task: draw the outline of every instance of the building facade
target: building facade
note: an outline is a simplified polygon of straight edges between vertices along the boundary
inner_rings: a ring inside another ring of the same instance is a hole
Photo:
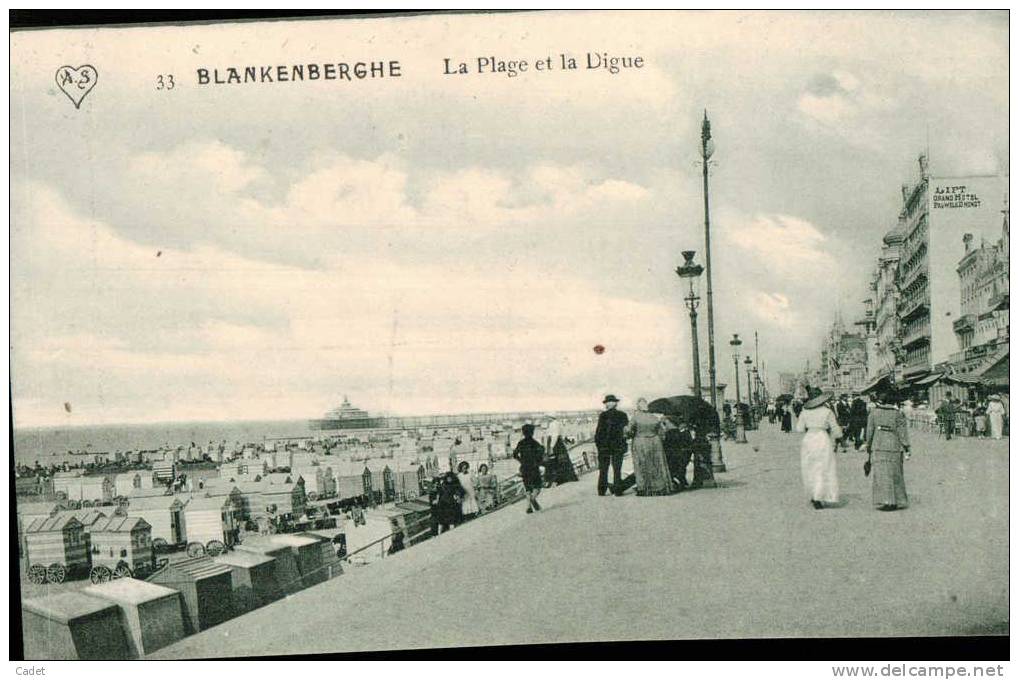
[[[963,236],[963,255],[957,267],[960,296],[960,314],[953,324],[953,330],[958,340],[958,351],[950,357],[949,363],[952,373],[965,373],[979,367],[1002,346],[1007,347],[1009,338],[1009,265],[1008,240],[1009,222],[1006,208],[1002,226],[1001,237],[993,243],[983,241],[977,246],[973,234],[968,233]]]

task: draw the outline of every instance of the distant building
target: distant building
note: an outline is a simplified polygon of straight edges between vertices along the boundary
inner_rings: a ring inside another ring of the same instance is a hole
[[[870,284],[873,324],[871,330],[873,341],[868,350],[868,381],[873,381],[892,371],[896,362],[896,354],[900,349],[898,304],[899,294],[897,275],[904,236],[905,221],[903,217],[897,226],[885,234],[881,251]]]
[[[868,379],[867,360],[867,341],[866,334],[847,332],[840,315],[833,324],[822,345],[821,354],[821,362],[816,380],[812,385],[825,389],[840,392],[859,391],[865,387]]]

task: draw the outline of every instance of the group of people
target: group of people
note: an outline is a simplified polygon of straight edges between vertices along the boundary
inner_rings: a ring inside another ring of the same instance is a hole
[[[973,429],[973,435],[979,438],[988,437],[999,440],[1002,438],[1006,413],[1005,407],[1000,396],[994,393],[983,400],[978,402],[970,409],[965,408],[959,400],[949,392],[935,410],[938,420],[940,433],[944,435],[946,440],[950,440],[957,431],[957,421],[960,414],[968,413],[972,417]]]
[[[455,472],[451,470],[434,479],[429,489],[429,501],[432,507],[433,532],[437,534],[446,531],[494,508],[498,502],[498,479],[491,473],[487,464],[481,463],[475,476],[471,474],[469,461],[460,461]]]
[[[910,441],[906,417],[895,405],[892,392],[876,394],[874,407],[867,415],[863,438],[868,457],[864,465],[864,474],[872,476],[872,493],[874,506],[883,511],[892,511],[908,507],[909,503],[905,485],[903,461],[910,458]],[[835,450],[837,443],[844,441],[846,435],[839,421],[838,406],[831,392],[825,392],[805,402],[797,423],[797,431],[804,434],[800,449],[802,482],[814,509],[823,509],[839,501],[839,490]]]
[[[703,486],[712,476],[710,464],[710,447],[703,432],[698,433],[689,419],[683,416],[668,417],[648,411],[648,401],[644,398],[638,399],[632,418],[618,409],[619,399],[610,393],[603,398],[604,409],[599,418],[595,434],[599,468],[597,491],[600,496],[606,496],[609,490],[608,475],[610,467],[613,473],[612,494],[619,497],[632,485],[637,496],[660,496]],[[633,474],[624,479],[621,473],[623,458],[629,447],[632,455]],[[694,479],[692,485],[686,482],[686,469],[692,458],[694,462]]]

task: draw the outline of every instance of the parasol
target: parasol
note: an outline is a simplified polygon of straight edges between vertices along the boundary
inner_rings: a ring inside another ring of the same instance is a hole
[[[670,417],[678,417],[686,419],[698,432],[711,432],[717,430],[719,423],[718,414],[708,401],[692,395],[681,395],[670,397],[660,398],[650,402],[648,408],[649,412],[661,414]]]

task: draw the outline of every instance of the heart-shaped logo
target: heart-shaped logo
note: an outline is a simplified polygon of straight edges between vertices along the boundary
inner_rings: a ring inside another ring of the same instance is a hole
[[[78,109],[87,94],[95,87],[98,77],[96,69],[90,65],[83,65],[76,68],[64,65],[58,68],[55,77],[59,87]]]

